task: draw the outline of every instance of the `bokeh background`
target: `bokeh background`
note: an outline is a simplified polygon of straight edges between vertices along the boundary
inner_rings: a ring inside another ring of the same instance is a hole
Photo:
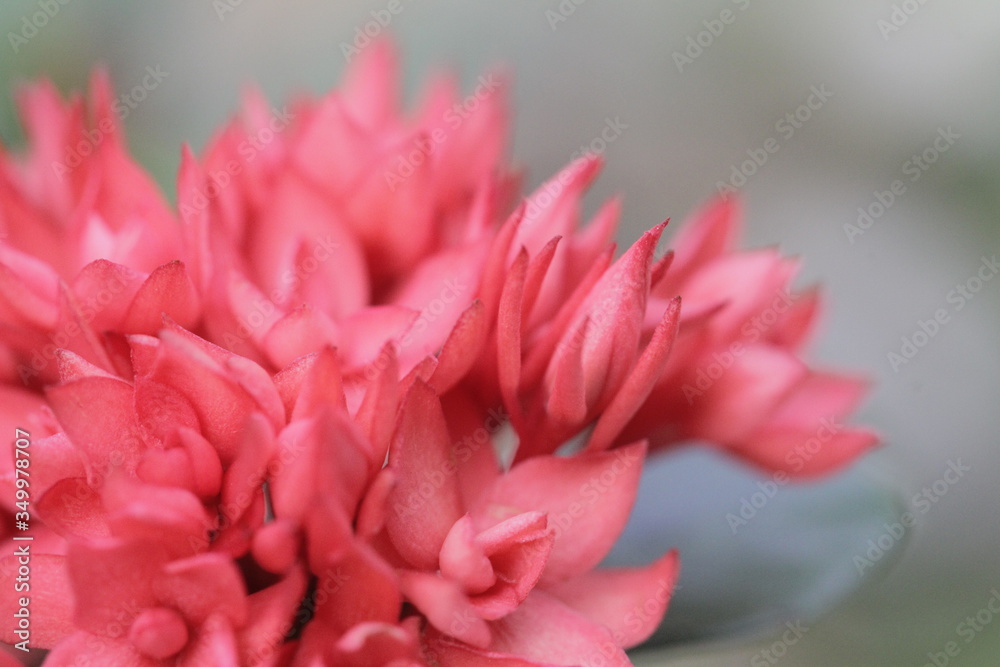
[[[591,207],[613,193],[625,197],[624,243],[668,216],[680,221],[772,137],[780,147],[738,188],[745,202],[748,246],[776,245],[803,259],[802,285],[821,280],[828,298],[825,326],[813,358],[867,372],[875,388],[859,417],[883,431],[886,445],[861,465],[877,470],[907,506],[957,458],[971,470],[920,518],[894,567],[863,585],[810,624],[808,633],[779,659],[781,665],[925,665],[952,640],[961,650],[947,665],[1000,665],[1000,617],[965,641],[957,626],[984,608],[1000,583],[1000,280],[989,280],[959,311],[948,295],[1000,252],[1000,7],[994,0],[843,0],[837,3],[749,0],[689,2],[586,0],[399,0],[388,26],[404,57],[407,92],[412,96],[433,67],[452,65],[470,91],[478,75],[500,63],[513,78],[513,158],[526,169],[528,187],[542,182],[613,122],[624,129],[604,149],[608,165],[587,201]],[[171,195],[181,142],[202,147],[213,129],[235,109],[244,85],[254,81],[276,103],[294,90],[326,91],[345,68],[344,47],[390,0],[173,0],[169,3],[102,0],[5,0],[0,6],[0,132],[7,146],[20,142],[11,93],[17,82],[46,75],[64,90],[82,90],[94,63],[107,64],[121,93],[140,83],[149,66],[167,74],[125,118],[133,151]],[[646,665],[764,665],[775,636],[759,636],[644,653],[635,660]],[[912,359],[894,369],[888,357],[943,307],[950,316]],[[866,229],[849,229],[898,178],[906,188]],[[795,124],[778,125],[806,101],[814,88],[829,94]],[[35,32],[25,26],[45,5],[51,14]],[[914,173],[912,158],[926,153],[934,162]]]

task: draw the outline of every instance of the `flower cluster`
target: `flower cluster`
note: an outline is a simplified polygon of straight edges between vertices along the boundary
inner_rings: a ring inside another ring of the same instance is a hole
[[[581,158],[521,202],[518,174],[504,166],[506,115],[503,79],[492,76],[464,100],[449,77],[433,83],[415,113],[399,111],[394,51],[385,42],[366,48],[336,92],[271,109],[256,92],[199,156],[184,151],[173,207],[127,154],[105,75],[97,73],[88,98],[64,101],[48,83],[27,87],[19,99],[30,146],[24,156],[0,150],[0,418],[32,434],[33,561],[30,593],[34,645],[51,649],[47,665],[628,665],[624,650],[644,641],[660,622],[679,567],[674,552],[638,569],[599,569],[629,516],[646,452],[693,440],[710,442],[766,469],[816,476],[849,462],[875,442],[867,430],[843,427],[806,458],[795,451],[823,422],[847,416],[864,391],[859,379],[811,369],[798,357],[820,309],[816,292],[789,292],[796,266],[773,251],[736,251],[739,215],[734,203],[714,202],[694,216],[674,242],[674,252],[656,256],[661,223],[616,258],[613,242],[620,206],[613,199],[583,225],[580,200],[601,166],[596,156]],[[0,471],[4,515],[15,513],[11,456]],[[0,560],[0,586],[11,591],[18,564],[10,555]]]

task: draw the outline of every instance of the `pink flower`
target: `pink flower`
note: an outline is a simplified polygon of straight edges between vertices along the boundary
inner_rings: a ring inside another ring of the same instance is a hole
[[[718,200],[705,207],[682,230],[675,243],[676,259],[662,282],[654,290],[650,317],[674,295],[683,294],[684,311],[675,350],[656,386],[623,436],[640,433],[650,438],[652,447],[664,447],[681,440],[699,439],[718,444],[734,454],[764,468],[802,476],[819,476],[850,463],[878,441],[871,430],[842,424],[864,396],[867,382],[852,375],[812,369],[799,357],[821,311],[818,290],[795,292],[790,285],[799,263],[782,258],[775,250],[733,251],[739,230],[740,211],[736,201]]]
[[[207,336],[232,350],[278,368],[326,345],[336,346],[347,371],[357,373],[376,360],[385,342],[396,341],[403,373],[439,348],[476,293],[482,262],[489,251],[499,211],[513,196],[514,179],[500,162],[506,139],[505,82],[493,74],[474,91],[475,110],[466,111],[450,77],[434,82],[414,116],[402,116],[397,99],[397,57],[387,41],[373,44],[352,64],[342,87],[319,99],[303,98],[282,108],[270,109],[257,93],[249,93],[242,114],[217,134],[200,163],[186,152],[180,176],[179,203],[193,268],[206,303]]]
[[[31,428],[34,544],[34,645],[51,648],[50,664],[71,664],[80,657],[109,664],[420,665],[629,665],[625,650],[649,638],[665,613],[680,565],[673,551],[642,568],[599,569],[631,512],[647,448],[706,439],[764,467],[808,475],[843,466],[875,441],[869,431],[839,425],[864,391],[859,380],[809,369],[798,355],[819,308],[815,293],[788,293],[795,266],[772,251],[734,252],[734,204],[709,206],[677,237],[675,253],[656,255],[663,222],[614,259],[619,203],[613,199],[581,227],[580,200],[601,167],[597,157],[580,158],[515,207],[517,179],[503,162],[506,118],[503,79],[487,76],[463,99],[448,78],[435,83],[414,115],[398,109],[395,54],[381,41],[353,65],[341,90],[276,109],[251,92],[239,117],[222,128],[201,158],[183,152],[176,216],[125,152],[104,75],[94,75],[90,119],[78,98],[64,105],[47,84],[30,88],[22,103],[32,148],[23,160],[0,152],[0,358],[3,425]],[[0,467],[4,513],[12,513],[16,470]],[[0,558],[0,585],[11,587],[17,563]]]
[[[108,372],[117,372],[125,362],[115,354],[115,343],[105,334],[154,333],[162,324],[163,312],[187,327],[195,325],[200,315],[200,299],[186,273],[176,220],[146,173],[127,156],[116,113],[112,112],[110,83],[100,70],[92,77],[90,113],[78,97],[64,104],[50,83],[38,83],[23,90],[18,100],[32,150],[23,161],[0,150],[0,315],[4,331],[0,372],[8,381],[37,387],[56,378],[56,349],[71,350]]]

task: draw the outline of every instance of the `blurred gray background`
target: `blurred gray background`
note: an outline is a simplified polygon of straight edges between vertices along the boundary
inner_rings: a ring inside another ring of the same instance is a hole
[[[680,221],[773,136],[779,147],[740,189],[746,203],[748,246],[775,245],[804,259],[803,284],[822,281],[829,303],[814,359],[867,372],[877,384],[859,418],[882,430],[887,445],[869,460],[910,498],[958,458],[972,470],[922,515],[898,566],[822,618],[780,660],[781,665],[924,665],[953,640],[961,649],[950,665],[1000,665],[1000,617],[965,640],[958,625],[984,608],[1000,581],[1000,391],[1000,278],[988,281],[959,311],[950,291],[969,280],[1000,248],[1000,7],[994,0],[847,0],[837,3],[748,0],[689,2],[581,0],[509,1],[401,0],[388,28],[400,43],[410,98],[435,66],[454,65],[469,90],[479,74],[500,63],[513,75],[514,155],[533,188],[598,136],[609,118],[628,127],[606,149],[607,167],[587,201],[590,207],[615,192],[624,195],[623,243],[665,218]],[[256,81],[274,102],[297,90],[325,91],[337,82],[346,63],[341,46],[390,1],[192,0],[157,2],[6,0],[0,7],[0,130],[6,144],[19,142],[10,91],[17,82],[45,74],[64,90],[83,89],[92,64],[106,62],[121,92],[140,82],[148,66],[169,74],[125,119],[132,149],[171,195],[181,141],[198,148],[237,106],[243,84]],[[640,665],[759,665],[772,638],[643,655]],[[943,307],[950,317],[909,362],[893,370],[888,357]],[[906,189],[861,235],[845,230],[898,178]],[[806,102],[813,87],[830,93],[791,133],[779,122]],[[58,8],[34,34],[24,26],[44,5]],[[927,152],[935,162],[915,172],[912,157]]]

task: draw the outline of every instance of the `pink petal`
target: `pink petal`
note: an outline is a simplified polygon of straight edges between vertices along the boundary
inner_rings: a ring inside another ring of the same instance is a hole
[[[299,358],[331,345],[335,345],[340,337],[339,329],[329,316],[305,303],[275,322],[268,331],[263,341],[263,345],[267,351],[269,359],[277,366],[283,368],[289,365]]]
[[[77,301],[92,318],[92,325],[99,330],[120,328],[125,320],[131,304],[143,285],[143,275],[128,267],[103,259],[98,259],[85,266],[73,280],[72,291]],[[152,331],[135,331],[135,333],[152,333],[162,325],[162,319],[158,317]]]
[[[490,646],[491,650],[538,661],[546,661],[564,665],[584,665],[597,664],[627,667],[632,664],[609,630],[573,610],[563,603],[537,590],[515,612],[492,624],[496,628],[493,641]]]
[[[167,560],[167,555],[160,545],[149,541],[112,538],[70,544],[67,562],[75,600],[74,622],[78,628],[112,639],[124,636],[129,626],[141,610],[156,605],[153,586]]]
[[[647,567],[612,569],[597,569],[549,588],[545,591],[591,620],[609,629],[617,644],[624,648],[630,648],[644,642],[658,627],[666,611],[679,571],[679,562],[676,552],[671,552]]]
[[[610,446],[621,431],[646,399],[663,374],[677,331],[680,318],[680,298],[676,297],[669,305],[647,346],[621,388],[599,417],[595,428],[586,445],[588,451],[599,451]]]
[[[178,610],[191,624],[200,625],[213,615],[222,616],[234,626],[239,627],[248,619],[247,595],[242,573],[225,554],[207,553],[167,564],[160,575],[153,581],[153,589],[159,604]]]
[[[835,419],[825,418],[810,428],[773,426],[766,426],[734,449],[738,455],[768,470],[781,470],[800,478],[819,477],[836,471],[849,464],[879,443],[880,437],[875,433],[866,429],[848,428]]]
[[[249,596],[248,601],[248,622],[239,629],[241,664],[257,664],[275,655],[279,652],[292,623],[307,587],[307,577],[301,568],[294,568],[279,582]]]
[[[536,303],[542,291],[551,265],[556,255],[562,237],[557,236],[553,238],[532,258],[524,280],[525,284],[522,308],[522,316],[527,320],[532,313]]]
[[[34,505],[38,515],[51,530],[64,537],[82,537],[93,538],[110,536],[111,531],[106,510],[99,493],[92,488],[85,478],[67,477],[51,485],[44,494],[39,496]]]
[[[220,614],[212,616],[202,624],[184,652],[178,659],[178,665],[239,665],[239,654],[235,632],[230,622],[225,616]]]
[[[244,427],[241,445],[233,462],[224,474],[220,507],[224,519],[235,522],[249,506],[254,494],[262,485],[266,476],[268,464],[276,453],[277,449],[274,434],[268,421],[259,414],[254,413],[249,417]]]
[[[483,549],[476,541],[474,528],[471,520],[467,514],[453,525],[442,546],[440,557],[440,569],[443,576],[462,585],[467,592],[474,593],[482,592],[491,587],[497,580],[492,566]]]
[[[554,317],[552,317],[548,327],[540,337],[534,341],[526,356],[522,369],[522,383],[530,386],[540,380],[550,364],[556,348],[576,317],[579,310],[595,285],[605,273],[613,258],[614,247],[609,247],[594,263],[589,270],[580,280],[576,288],[564,302]]]
[[[90,479],[105,477],[111,470],[120,466],[130,473],[134,471],[146,446],[136,425],[133,407],[133,388],[126,381],[105,377],[85,377],[49,388],[46,393],[52,407],[60,423],[74,445],[84,454]]]
[[[611,548],[624,526],[633,504],[646,449],[645,443],[635,443],[610,452],[586,453],[568,458],[544,456],[529,459],[515,466],[495,482],[471,513],[479,526],[488,527],[518,513],[533,511],[548,513],[550,526],[556,530],[556,539],[542,578],[544,583],[554,583],[585,572],[596,566]]]
[[[411,308],[390,305],[386,306],[373,306],[362,310],[345,319],[342,325],[342,338],[340,350],[346,366],[353,367],[380,361],[379,353],[388,342],[401,340],[419,316],[419,312]]]
[[[487,324],[482,302],[477,299],[463,312],[447,339],[438,358],[438,364],[429,383],[440,395],[452,387],[470,370],[477,360],[481,349],[486,340]]]
[[[411,571],[403,571],[400,576],[402,589],[406,598],[426,616],[430,624],[443,633],[480,648],[486,648],[490,643],[491,634],[487,623],[480,617],[463,592],[456,584],[433,574]]]
[[[336,664],[346,667],[368,667],[372,665],[384,665],[388,667],[410,667],[417,664],[416,659],[418,641],[414,629],[386,623],[360,623],[349,630],[337,641],[335,649],[337,658]]]
[[[341,87],[341,93],[346,109],[358,123],[377,127],[386,122],[398,112],[397,92],[399,88],[398,57],[390,39],[380,38],[367,45],[346,70]]]
[[[481,616],[489,621],[506,616],[525,600],[540,578],[547,564],[554,542],[554,530],[548,528],[545,515],[538,512],[528,512],[511,518],[484,531],[477,536],[476,541],[488,557],[498,580],[495,586],[472,599]]]
[[[30,638],[29,645],[33,648],[52,648],[74,632],[73,613],[74,599],[64,556],[33,552],[36,545],[28,542],[8,542],[9,554],[0,560],[0,583],[6,593],[0,597],[0,613],[6,621],[0,629],[0,640],[10,645],[22,641],[26,637],[20,637],[14,633],[18,623],[16,615],[21,608],[21,601],[26,597],[30,624]],[[30,567],[30,590],[24,588],[24,580],[18,583],[18,569],[26,557]],[[20,556],[21,548],[26,545],[30,556]]]
[[[497,322],[498,377],[501,394],[506,407],[516,424],[522,419],[522,410],[518,395],[521,370],[522,340],[521,342],[524,292],[528,261],[527,252],[522,248],[511,267],[509,276],[505,283],[501,294]]]
[[[379,471],[366,493],[358,512],[356,523],[356,534],[363,539],[371,539],[384,529],[386,521],[389,498],[396,483],[396,476],[391,468],[386,467]]]
[[[439,664],[451,667],[556,667],[553,663],[530,660],[493,651],[486,651],[468,646],[457,642],[446,637],[434,636],[427,641],[426,653]]]
[[[389,456],[389,464],[397,476],[397,483],[390,495],[391,509],[386,522],[388,532],[398,552],[413,565],[425,569],[436,569],[439,551],[452,525],[463,515],[456,476],[457,468],[451,457],[451,441],[439,400],[432,389],[419,379],[412,386],[405,399]]]
[[[118,667],[162,667],[163,662],[141,654],[122,633],[114,638],[78,631],[59,642],[45,658],[45,664],[60,667],[77,667],[82,664],[112,664]]]
[[[184,648],[188,641],[188,630],[183,618],[175,611],[168,608],[159,607],[144,610],[135,620],[132,624],[129,631],[129,640],[142,655],[158,660],[163,660],[174,656]]]
[[[603,388],[587,376],[584,357],[585,343],[593,328],[590,318],[583,318],[567,336],[556,352],[546,378],[548,399],[545,406],[548,417],[568,431],[572,431],[582,426],[588,415],[588,395],[599,391]]]
[[[402,605],[397,575],[371,548],[364,544],[355,542],[346,546],[341,555],[327,559],[328,563],[317,572],[316,605],[316,625],[329,633],[327,637],[339,635],[358,624],[367,622],[394,623],[398,620]]]
[[[327,347],[320,350],[317,354],[307,357],[308,369],[302,378],[298,396],[291,416],[292,420],[304,418],[315,414],[326,406],[346,407],[340,363],[335,350]]]
[[[200,429],[199,418],[191,402],[180,392],[168,385],[143,376],[139,376],[135,378],[134,407],[138,424],[143,431],[153,442],[162,446],[172,438],[178,429],[188,429],[196,431]]]
[[[742,207],[738,198],[719,197],[706,203],[685,222],[671,244],[676,254],[669,280],[657,294],[668,297],[674,297],[678,292],[678,286],[683,284],[695,271],[732,248],[737,243],[741,228]]]
[[[582,341],[582,360],[588,405],[602,407],[619,388],[633,365],[646,310],[646,297],[649,289],[650,271],[656,246],[665,224],[661,223],[647,232],[610,268],[602,279],[592,288],[583,312],[591,324]]]
[[[731,359],[730,364],[714,381],[709,379],[707,388],[702,395],[692,398],[693,409],[689,418],[688,432],[691,436],[722,443],[736,442],[747,436],[764,423],[770,415],[807,375],[807,370],[801,361],[792,354],[769,347],[757,345],[744,347],[739,355],[724,351],[731,357],[703,357],[698,368],[700,373],[705,373],[715,358]],[[692,371],[686,378],[686,385],[699,388],[699,378]]]
[[[183,447],[191,461],[193,477],[193,491],[202,499],[212,498],[218,494],[221,488],[222,480],[222,465],[217,451],[204,437],[194,430],[182,428],[177,431],[176,440],[179,447]]]
[[[153,271],[138,290],[128,309],[128,314],[122,326],[126,332],[153,334],[162,327],[164,314],[183,327],[190,328],[196,324],[201,312],[200,298],[186,271],[185,265],[178,260],[159,267]]]
[[[355,418],[373,446],[376,461],[384,461],[387,455],[396,420],[396,415],[400,400],[399,371],[394,344],[386,343],[374,364],[366,369],[365,376],[369,383]]]
[[[108,521],[114,535],[121,537],[142,538],[155,541],[173,557],[192,554],[199,544],[205,543],[208,532],[212,526],[206,511],[195,495],[184,489],[143,484],[134,479],[113,476],[106,484],[102,498],[108,513]]]
[[[297,560],[300,550],[300,533],[295,523],[289,520],[278,518],[262,526],[253,534],[251,551],[254,558],[261,567],[270,572],[278,574],[283,574],[289,571]]]

